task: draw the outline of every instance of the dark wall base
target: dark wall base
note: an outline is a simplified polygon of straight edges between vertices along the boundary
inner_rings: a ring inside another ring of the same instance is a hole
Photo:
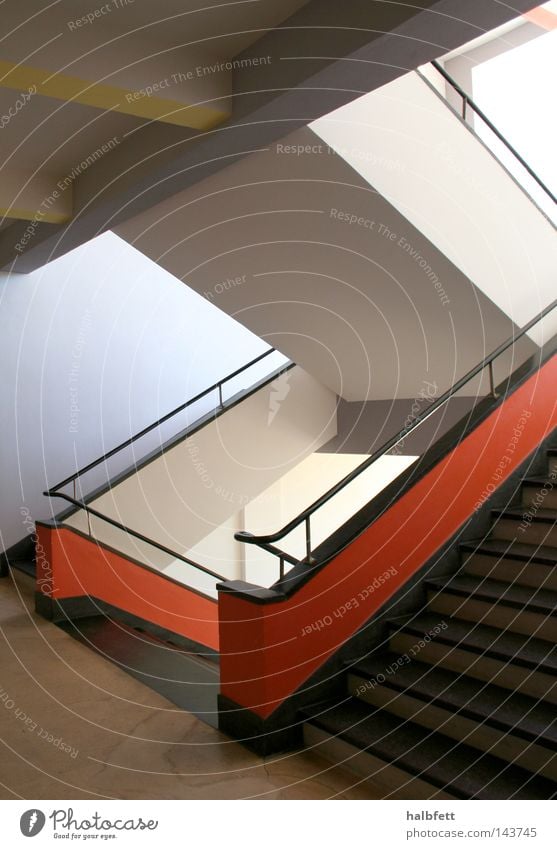
[[[200,656],[205,656],[214,663],[218,662],[219,656],[218,652],[211,648],[143,619],[103,601],[90,596],[83,596],[60,599],[53,599],[39,592],[35,592],[35,609],[37,613],[55,624],[66,624],[75,620],[93,617],[104,617],[119,621],[135,629],[144,631],[148,634],[164,642]]]
[[[280,709],[265,720],[248,709],[242,707],[226,697],[219,694],[218,700],[219,718],[219,730],[235,739],[260,756],[264,757],[278,752],[301,748],[303,744],[302,731],[302,721],[295,719],[290,723],[279,716]]]
[[[19,561],[33,561],[35,554],[35,550],[34,535],[30,535],[19,541],[9,548],[0,554],[0,577],[8,576],[10,567]]]
[[[60,599],[51,598],[40,592],[35,592],[35,612],[55,624],[70,621],[76,619],[100,615],[98,603],[92,598],[84,596]]]

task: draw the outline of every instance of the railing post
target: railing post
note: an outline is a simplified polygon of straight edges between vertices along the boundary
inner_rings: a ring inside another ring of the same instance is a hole
[[[466,96],[463,96],[462,101],[463,99],[462,110],[462,118],[465,122],[466,121],[467,115],[467,107],[468,101]]]
[[[219,405],[222,409],[224,405],[223,402],[222,387],[222,383],[218,383],[219,399]]]
[[[311,517],[307,516],[305,520],[306,540],[306,559],[309,564],[313,562],[312,552],[311,535]]]
[[[490,392],[491,396],[495,399],[499,397],[498,393],[495,391],[495,387],[493,367],[493,361],[491,360],[488,366],[489,377],[490,387]]]
[[[92,538],[91,519],[90,513],[87,509],[86,511],[88,526],[88,534],[90,538]]]
[[[284,557],[283,555],[280,555],[279,560],[279,578],[282,580],[284,576],[284,568],[285,564]]]

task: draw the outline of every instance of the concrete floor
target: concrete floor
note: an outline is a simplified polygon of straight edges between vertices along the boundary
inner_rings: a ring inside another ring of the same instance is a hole
[[[0,729],[2,772],[0,798],[47,799],[249,799],[380,799],[382,790],[305,752],[289,753],[263,760],[148,688],[52,624],[36,616],[33,609],[33,580],[16,572],[11,577],[0,579]]]

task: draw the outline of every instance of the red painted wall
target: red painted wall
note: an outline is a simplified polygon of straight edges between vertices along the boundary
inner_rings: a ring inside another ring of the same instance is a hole
[[[37,589],[47,596],[61,599],[78,596],[90,595],[130,613],[218,651],[218,606],[216,602],[198,594],[136,564],[96,543],[66,528],[55,529],[37,524]]]
[[[528,12],[524,13],[523,17],[542,28],[549,31],[557,28],[557,14],[547,9],[545,9],[540,6]]]
[[[496,489],[557,425],[556,389],[557,385],[557,357],[553,357],[541,370],[516,391],[494,412],[358,538],[288,600],[266,605],[257,604],[227,593],[220,593],[219,600],[221,663],[221,693],[265,718],[293,692],[394,594],[468,519],[488,487]]]

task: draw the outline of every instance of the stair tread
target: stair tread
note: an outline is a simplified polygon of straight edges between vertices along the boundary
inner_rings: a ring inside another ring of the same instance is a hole
[[[549,478],[552,476],[548,475],[536,475],[523,478],[523,484],[540,486],[542,487],[548,484],[550,482]]]
[[[395,668],[395,672],[387,673],[388,668],[397,663],[397,654],[386,654],[359,662],[351,671],[368,680],[376,680],[378,675],[384,675],[381,685],[419,698],[429,703],[433,701],[454,712],[460,712],[482,722],[534,741],[557,750],[557,707],[520,693],[512,693],[501,687],[485,683],[461,674],[416,661]]]
[[[509,765],[489,754],[480,754],[476,749],[448,738],[438,732],[432,732],[414,723],[396,717],[383,710],[373,710],[358,699],[347,699],[340,704],[310,708],[303,711],[306,721],[334,736],[338,736],[359,749],[366,750],[392,765],[422,778],[429,783],[462,798],[495,799],[552,799],[557,792],[555,783],[532,775],[519,767]]]
[[[514,506],[505,508],[494,508],[491,512],[492,516],[502,519],[518,519],[522,520],[527,509],[525,506]],[[529,517],[534,522],[557,522],[557,509],[541,508]]]
[[[553,674],[557,674],[557,647],[550,642],[533,637],[502,630],[489,626],[447,617],[446,622],[447,627],[438,634],[431,637],[432,642],[440,642],[462,647],[483,654],[533,669],[538,669]],[[410,616],[396,623],[397,629],[408,631],[420,637],[432,632],[439,624],[439,616],[435,614],[421,614],[417,616]]]
[[[429,579],[425,582],[428,587],[436,589],[445,590],[462,595],[472,596],[476,599],[493,601],[503,604],[518,607],[524,607],[551,615],[557,615],[557,592],[549,590],[534,588],[466,574],[458,574],[460,575],[437,579]]]
[[[557,547],[522,543],[494,538],[463,542],[459,549],[467,552],[497,554],[506,557],[548,565],[557,565]]]

